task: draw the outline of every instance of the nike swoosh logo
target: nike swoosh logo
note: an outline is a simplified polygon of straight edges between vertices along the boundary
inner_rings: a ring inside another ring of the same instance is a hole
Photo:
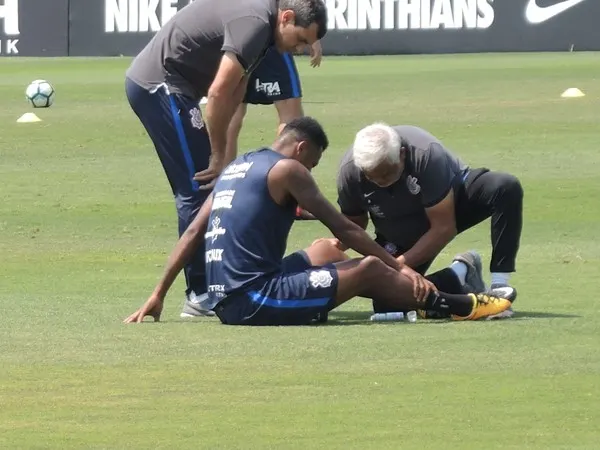
[[[364,197],[367,198],[374,194],[376,192],[372,191],[374,192],[366,193],[365,192]]]
[[[492,293],[503,298],[510,299],[511,296],[514,295],[514,288],[510,287],[500,287],[492,290]]]
[[[537,0],[530,0],[526,8],[525,15],[526,19],[532,24],[540,24],[560,14],[584,1],[585,0],[566,0],[551,6],[543,7],[538,6]]]

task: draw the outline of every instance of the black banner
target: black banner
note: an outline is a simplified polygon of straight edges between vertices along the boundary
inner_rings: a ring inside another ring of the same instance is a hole
[[[0,56],[66,56],[68,52],[68,33],[69,29],[68,10],[69,0],[0,0]]]
[[[329,31],[323,42],[325,54],[339,54],[352,55],[375,54],[460,53],[472,52],[587,51],[600,50],[600,0],[325,0],[328,6]],[[137,54],[160,27],[191,0],[0,0],[0,55],[49,56],[132,56]]]
[[[70,11],[70,25],[69,56],[117,56],[121,55],[130,56],[136,55],[146,44],[160,27],[174,15],[179,9],[188,4],[190,0],[71,0]]]
[[[594,0],[327,0],[330,31],[322,42],[328,53],[353,55],[370,54],[395,54],[530,51],[600,50],[600,27],[597,22],[600,17],[600,1]]]

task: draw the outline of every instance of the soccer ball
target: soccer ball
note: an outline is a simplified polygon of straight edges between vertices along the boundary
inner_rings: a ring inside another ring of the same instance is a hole
[[[53,86],[45,80],[35,80],[29,84],[25,92],[27,100],[29,101],[34,108],[44,108],[49,107],[53,104],[55,93]]]

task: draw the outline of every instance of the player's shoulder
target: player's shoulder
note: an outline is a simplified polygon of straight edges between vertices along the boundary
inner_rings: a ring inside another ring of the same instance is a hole
[[[297,189],[301,189],[315,183],[310,172],[306,167],[296,160],[289,158],[283,158],[278,161],[272,166],[267,175],[267,181],[270,189],[281,190],[289,193]]]
[[[440,143],[440,140],[431,133],[424,129],[417,126],[411,125],[397,125],[392,127],[398,134],[402,139],[406,140],[415,146],[425,149],[433,142]]]
[[[300,168],[304,168],[304,166],[298,161],[292,158],[285,157],[280,159],[275,163],[274,167],[284,168],[290,170],[299,170]]]
[[[253,20],[258,23],[263,24],[267,28],[273,29],[277,19],[278,9],[276,0],[246,0],[240,3],[236,2],[220,0],[195,0],[180,9],[172,22],[181,21],[188,23],[191,21],[214,25],[220,24],[221,26],[228,23],[242,19]]]
[[[426,130],[416,126],[410,125],[399,125],[393,127],[402,139],[403,145],[407,150],[409,154],[409,158],[412,163],[414,170],[418,171],[427,167],[429,162],[443,156],[445,150],[439,139]]]
[[[343,154],[340,160],[340,166],[346,165],[349,163],[353,163],[353,153],[351,145]]]
[[[349,179],[354,178],[358,178],[359,174],[359,168],[354,164],[353,151],[351,147],[345,151],[339,163],[338,170],[338,178],[345,178]]]
[[[309,171],[298,161],[294,159],[290,158],[282,158],[275,163],[270,170],[270,174],[280,177],[285,180],[288,180],[293,177],[305,176]]]
[[[276,19],[278,12],[278,2],[275,0],[246,0],[240,4],[235,6],[236,9],[241,16],[249,16],[262,19],[266,22],[272,24]],[[222,1],[224,0],[217,0]]]

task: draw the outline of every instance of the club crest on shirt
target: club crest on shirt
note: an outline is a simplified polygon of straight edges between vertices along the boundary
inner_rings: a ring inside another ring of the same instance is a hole
[[[204,127],[204,123],[202,118],[201,113],[199,108],[194,108],[189,111],[191,124],[194,128],[201,129]]]
[[[421,188],[419,184],[418,185],[418,180],[417,178],[410,175],[408,175],[406,181],[407,187],[408,189],[411,194],[416,195],[420,192]]]
[[[325,288],[330,287],[333,280],[333,278],[328,270],[321,270],[317,271],[313,271],[310,273],[309,280],[313,288],[320,288],[318,287]]]
[[[384,246],[384,248],[389,254],[394,255],[398,252],[398,248],[395,244],[388,242],[386,242]]]

